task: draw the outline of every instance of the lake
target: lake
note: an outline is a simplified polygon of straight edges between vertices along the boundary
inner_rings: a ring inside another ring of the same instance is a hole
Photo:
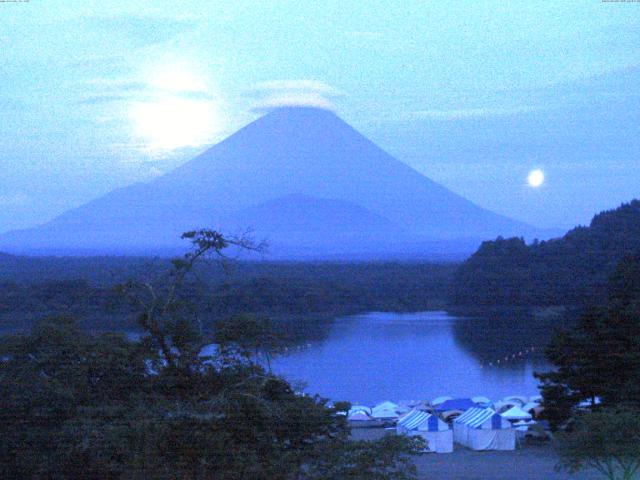
[[[387,399],[395,401],[429,399],[442,395],[466,397],[483,395],[495,400],[511,395],[534,395],[539,393],[533,372],[547,370],[548,366],[541,354],[548,337],[549,325],[535,321],[525,316],[511,315],[473,318],[455,317],[439,310],[415,313],[383,313],[375,312],[335,319],[325,339],[293,348],[272,362],[273,371],[293,382],[301,381],[306,383],[305,391],[335,400],[343,400],[371,405]]]

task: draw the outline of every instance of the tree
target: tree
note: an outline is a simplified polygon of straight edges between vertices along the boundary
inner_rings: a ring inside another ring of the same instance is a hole
[[[158,348],[168,368],[187,370],[200,364],[199,353],[204,345],[201,326],[197,318],[192,315],[184,308],[186,304],[184,287],[187,277],[193,270],[197,262],[213,257],[224,267],[228,258],[224,251],[231,247],[242,250],[261,251],[265,248],[263,244],[257,244],[247,236],[229,237],[213,230],[204,229],[185,232],[181,238],[192,242],[193,249],[181,258],[172,259],[172,269],[154,280],[142,282],[130,281],[119,287],[120,291],[127,296],[138,311],[137,316],[140,327],[149,334],[154,346]]]
[[[194,251],[173,262],[173,269],[159,281],[144,283],[131,282],[121,288],[137,308],[138,320],[148,335],[135,342],[115,333],[96,336],[82,332],[71,319],[53,318],[37,326],[30,334],[5,336],[0,343],[0,472],[4,478],[56,479],[60,478],[228,480],[251,479],[298,480],[302,478],[362,479],[414,478],[415,469],[406,455],[415,452],[414,441],[404,438],[364,443],[348,443],[349,430],[343,415],[328,407],[326,399],[297,394],[286,380],[266,371],[251,352],[269,345],[272,337],[268,323],[245,317],[221,326],[219,337],[222,347],[207,359],[200,355],[204,338],[197,321],[187,307],[190,284],[185,280],[197,261],[209,252],[224,260],[223,250],[230,245],[243,246],[243,241],[233,242],[215,232],[206,230],[184,234],[193,242]]]
[[[520,239],[499,239],[483,243],[476,252],[461,265],[454,280],[451,295],[451,303],[462,306],[494,305],[522,305],[553,306],[558,305],[583,306],[593,303],[605,303],[607,299],[607,281],[618,264],[625,256],[640,253],[640,200],[634,200],[613,210],[602,212],[594,216],[589,226],[577,226],[562,237],[527,245]]]
[[[348,413],[352,406],[351,402],[345,401],[338,401],[334,402],[334,408],[336,412],[343,412],[344,414]]]
[[[305,470],[304,478],[308,480],[332,480],[336,479],[363,480],[409,480],[414,479],[417,471],[415,465],[409,455],[423,451],[425,446],[424,441],[421,437],[392,436],[384,437],[376,442],[366,441],[343,441],[321,446],[321,450],[316,455],[318,460]]]
[[[228,319],[222,319],[215,322],[214,327],[214,340],[220,349],[223,356],[230,358],[238,358],[251,362],[259,363],[261,355],[265,357],[269,371],[271,370],[271,357],[282,349],[282,340],[277,333],[274,324],[266,317],[255,317],[251,315],[241,314]]]
[[[558,434],[558,449],[561,459],[560,466],[572,472],[576,472],[586,467],[594,468],[611,480],[631,480],[640,468],[640,411],[633,409],[604,409],[600,411],[582,414],[577,417],[570,431]]]
[[[3,478],[49,478],[61,472],[65,454],[89,440],[90,430],[68,429],[71,423],[92,417],[96,423],[101,416],[113,417],[116,411],[126,412],[134,399],[145,393],[148,381],[145,359],[152,357],[152,352],[144,351],[144,345],[129,342],[123,335],[109,334],[94,336],[84,333],[68,318],[61,317],[47,319],[39,323],[29,335],[4,336],[0,342],[0,471]],[[112,477],[108,470],[101,470],[104,479]],[[83,465],[75,457],[74,464],[83,469],[89,468]]]
[[[577,406],[583,402],[587,402],[592,406],[596,405],[596,400],[606,393],[606,379],[610,372],[606,368],[609,343],[602,343],[603,323],[603,312],[593,309],[583,315],[578,326],[570,331],[558,331],[548,346],[546,352],[547,359],[556,367],[553,371],[545,373],[536,373],[536,377],[542,382],[541,390],[544,400],[544,415],[554,429],[568,420]]]
[[[591,410],[601,405],[607,407],[626,405],[640,407],[640,311],[637,307],[640,301],[640,257],[628,257],[621,262],[611,280],[609,302],[606,307],[595,307],[585,311],[575,329],[558,332],[547,349],[547,357],[556,368],[550,372],[535,375],[542,381],[541,390],[544,398],[545,414],[554,428],[569,420],[580,404],[587,404]]]

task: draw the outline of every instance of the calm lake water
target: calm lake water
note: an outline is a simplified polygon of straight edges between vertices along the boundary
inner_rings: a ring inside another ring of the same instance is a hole
[[[404,314],[376,312],[336,319],[325,339],[294,348],[272,362],[273,370],[293,382],[301,381],[306,384],[305,391],[335,400],[348,400],[354,403],[374,404],[387,399],[395,401],[429,399],[442,395],[467,397],[483,395],[495,400],[511,395],[534,395],[539,393],[533,372],[547,370],[548,366],[540,354],[548,337],[549,325],[535,325],[531,319],[506,316],[499,318],[465,318],[455,317],[441,311]]]

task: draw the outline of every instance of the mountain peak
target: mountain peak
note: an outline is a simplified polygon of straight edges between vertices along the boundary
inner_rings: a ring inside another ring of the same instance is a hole
[[[290,115],[305,116],[330,117],[337,117],[337,115],[331,110],[320,107],[304,105],[298,105],[294,106],[281,106],[270,109],[264,117],[275,116],[292,116]]]
[[[317,107],[305,106],[281,106],[273,109],[246,127],[256,127],[262,129],[276,128],[280,130],[299,130],[312,129],[317,130],[318,126],[324,129],[343,128],[351,128],[348,124],[341,119],[337,114],[329,110]]]
[[[217,228],[226,232],[249,223],[264,225],[265,232],[255,231],[259,238],[276,224],[281,238],[293,238],[318,245],[328,237],[345,238],[345,233],[359,232],[358,239],[352,246],[354,253],[362,246],[384,250],[383,245],[398,244],[398,232],[402,231],[407,242],[430,240],[487,239],[502,235],[531,236],[531,227],[485,210],[433,181],[391,156],[330,111],[308,106],[288,106],[275,109],[176,169],[145,184],[134,185],[115,191],[64,214],[41,227],[25,232],[9,234],[0,239],[0,246],[49,248],[53,246],[113,251],[152,250],[160,246],[175,246],[183,231],[201,228]],[[322,232],[317,241],[311,237]]]

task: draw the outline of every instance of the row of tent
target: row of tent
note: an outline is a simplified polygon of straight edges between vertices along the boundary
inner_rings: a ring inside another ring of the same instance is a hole
[[[434,414],[420,410],[412,410],[397,421],[396,433],[422,437],[426,443],[426,451],[441,453],[449,453],[453,451],[453,441],[474,450],[514,450],[516,443],[516,431],[509,420],[491,408],[471,407],[453,421],[453,429]]]
[[[471,399],[465,398],[454,399],[450,397],[442,397],[446,398],[439,402],[434,401],[430,404],[420,404],[411,406],[399,405],[389,401],[385,401],[372,408],[360,405],[352,406],[347,415],[349,420],[358,422],[372,420],[387,421],[394,421],[412,409],[427,410],[433,411],[445,420],[449,421],[468,410],[472,408],[483,407],[490,407],[508,420],[515,421],[528,421],[541,412],[542,408],[539,403],[505,399],[494,404],[489,401],[485,402],[479,402],[480,397]]]
[[[400,416],[410,411],[411,407],[399,405],[389,401],[385,401],[372,408],[362,405],[356,405],[352,406],[348,413],[349,420],[392,419],[396,419]]]
[[[375,426],[395,424],[397,433],[423,437],[427,444],[427,450],[441,453],[452,452],[454,441],[474,450],[514,450],[517,434],[526,431],[531,422],[533,415],[540,405],[531,399],[510,397],[493,404],[483,398],[466,398],[456,399],[449,397],[433,400],[428,404],[414,405],[413,409],[387,401],[372,408],[357,405],[352,407],[346,416],[350,421]]]

